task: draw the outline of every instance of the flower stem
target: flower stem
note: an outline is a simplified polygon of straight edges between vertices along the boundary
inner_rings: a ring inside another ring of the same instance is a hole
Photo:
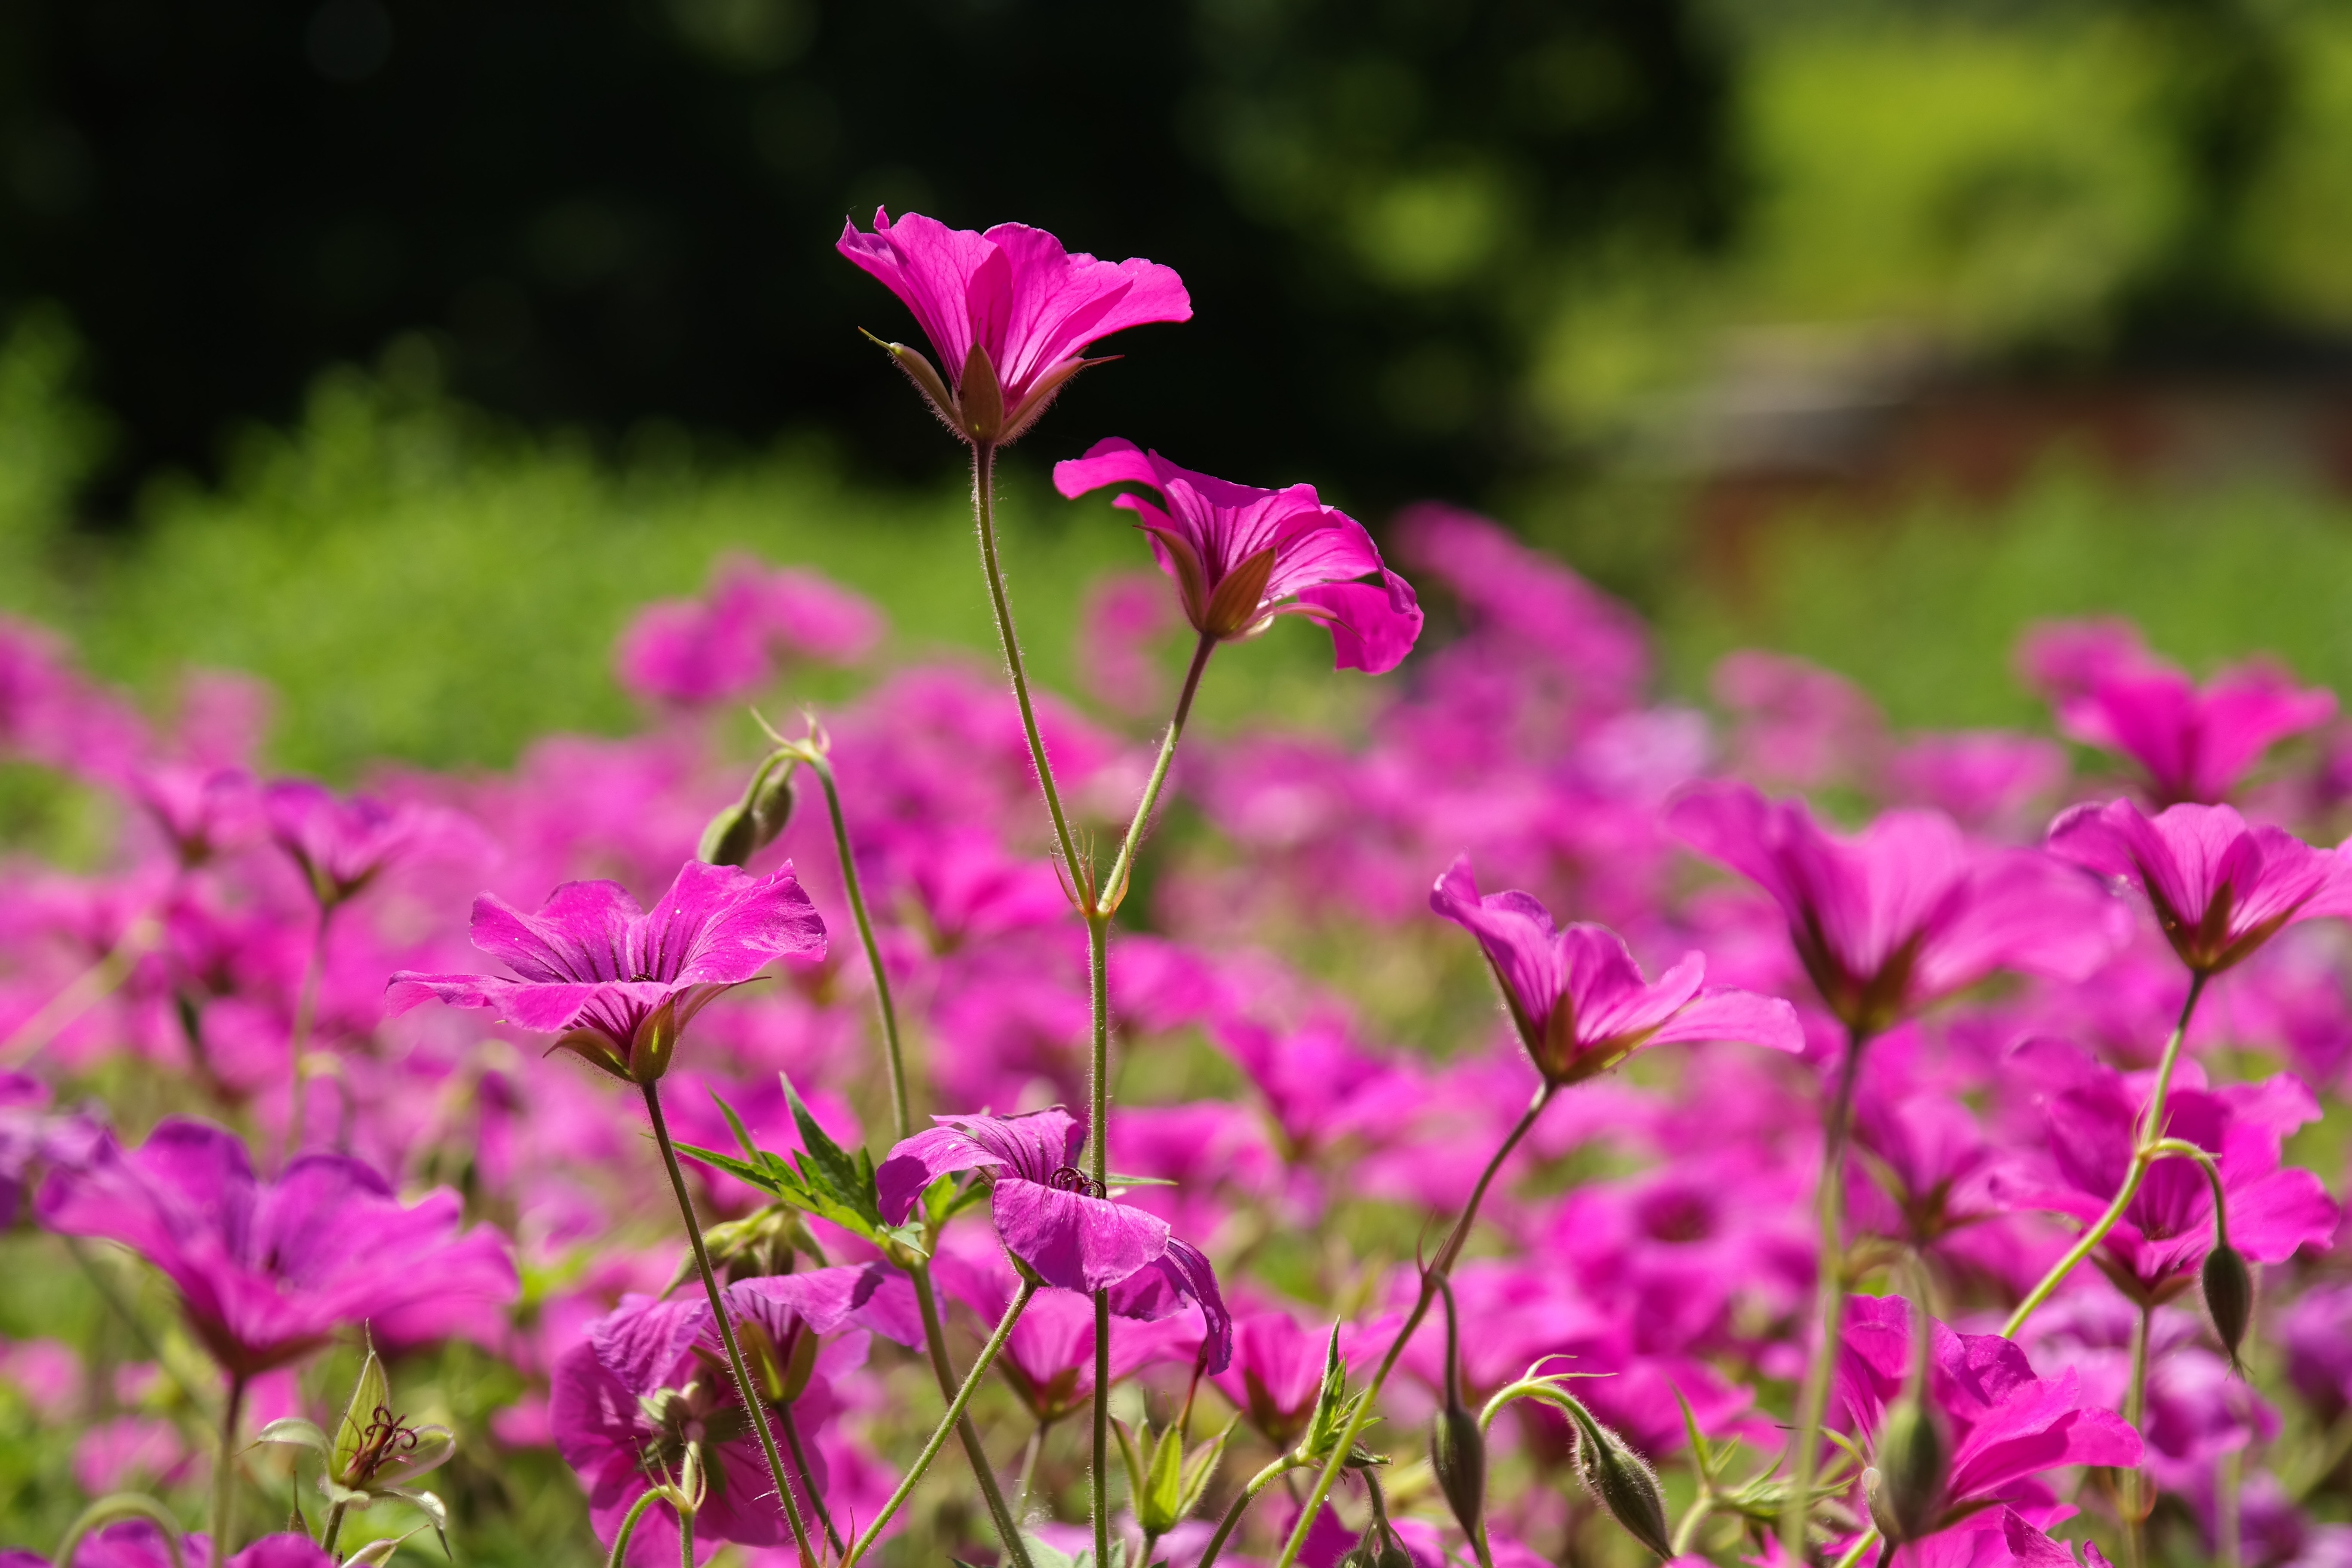
[[[912,1493],[961,1417],[1037,1289],[1035,1281],[1024,1279],[990,1340],[985,1345],[917,1459],[874,1521],[844,1558],[842,1568],[852,1568],[871,1549],[878,1536]]]
[[[825,754],[814,745],[792,748],[794,756],[817,774],[825,795],[843,880],[875,987],[890,1081],[894,1135],[901,1142],[912,1134],[912,1117],[901,1037],[891,984],[875,934],[847,829],[835,773]],[[955,1423],[958,1435],[1012,1568],[1033,1568],[1014,1513],[1007,1505],[974,1424],[965,1415]],[[952,1398],[958,1381],[951,1368],[927,1259],[910,1257],[907,1266],[919,1308],[928,1355],[943,1399]],[[841,1543],[820,1503],[820,1515],[837,1553]]]
[[[631,1507],[621,1521],[607,1556],[606,1568],[621,1568],[630,1542],[643,1515],[660,1496],[655,1489],[648,1488]]]
[[[1195,1568],[1211,1568],[1250,1505],[1262,1491],[1276,1479],[1305,1463],[1291,1453],[1278,1457],[1257,1473],[1230,1504],[1198,1561]]]
[[[133,920],[115,945],[79,974],[16,1028],[0,1047],[0,1066],[20,1068],[90,1008],[109,995],[128,977],[139,958],[152,949],[163,932],[161,921],[152,910]]]
[[[215,1468],[210,1520],[212,1568],[223,1568],[233,1550],[232,1536],[236,1499],[236,1440],[247,1389],[243,1374],[231,1373],[224,1403],[219,1447]]]
[[[1168,774],[1207,663],[1216,646],[1216,638],[1202,633],[1198,641],[1163,740],[1126,836],[1101,891],[1097,912],[1107,916],[1116,910],[1125,895],[1133,860]]]
[[[341,1531],[347,1510],[347,1504],[341,1501],[331,1504],[320,1542],[320,1549],[331,1557],[338,1544]]]
[[[972,444],[973,502],[976,526],[996,625],[1027,742],[1055,835],[1057,846],[1075,886],[1085,889],[1075,840],[1055,784],[1037,721],[1003,574],[993,521],[992,482],[995,448],[990,442]]]
[[[1416,1301],[1379,1364],[1354,1415],[1342,1430],[1301,1508],[1300,1515],[1275,1568],[1293,1568],[1315,1518],[1352,1451],[1356,1437],[1369,1421],[1381,1388],[1437,1296],[1438,1281],[1450,1271],[1466,1240],[1486,1193],[1498,1172],[1555,1095],[1559,1087],[1547,1079],[1483,1170],[1468,1200],[1432,1263],[1423,1270]]]
[[[795,749],[794,755],[817,774],[825,795],[842,878],[875,987],[888,1070],[894,1134],[900,1142],[912,1135],[911,1112],[901,1039],[893,994],[875,934],[846,826],[835,773],[826,755],[812,747]]]
[[[2200,973],[2194,975],[2184,1005],[2160,1060],[2147,1109],[2136,1134],[2136,1149],[2120,1188],[2111,1205],[2022,1300],[2001,1331],[2002,1337],[2014,1340],[2031,1317],[2121,1220],[2137,1194],[2149,1167],[2162,1153],[2167,1098],[2185,1036],[2210,976]]]
[[[1108,917],[1091,906],[1085,912],[1087,935],[1091,1042],[1089,1067],[1088,1175],[1100,1192],[1108,1177],[1108,1028],[1107,964]],[[1108,1415],[1110,1312],[1107,1289],[1094,1294],[1094,1374],[1091,1417],[1090,1509],[1096,1564],[1108,1563],[1110,1521],[1108,1499],[1110,1463]]]
[[[1871,1037],[1862,1028],[1851,1026],[1824,1131],[1823,1156],[1814,1197],[1819,1226],[1819,1263],[1814,1319],[1820,1327],[1800,1393],[1791,1457],[1791,1491],[1781,1518],[1782,1553],[1794,1563],[1807,1561],[1811,1495],[1817,1474],[1820,1436],[1840,1342],[1846,1288],[1843,1242],[1844,1216],[1844,1161],[1861,1061]]]
[[[661,1107],[656,1081],[648,1081],[642,1086],[649,1118],[728,1357],[735,1385],[753,1430],[758,1434],[762,1452],[803,1563],[811,1565],[817,1561],[757,1388],[751,1377],[723,1300]]]
[[[694,1543],[694,1513],[681,1509],[678,1515],[681,1558],[681,1568],[695,1568]]]
[[[2145,1568],[2146,1557],[2145,1521],[2147,1510],[2143,1497],[2146,1478],[2138,1468],[2125,1470],[2118,1479],[2119,1508],[2125,1532],[2124,1551],[2126,1568]],[[2149,1362],[2153,1306],[2143,1302],[2134,1326],[2130,1348],[2131,1368],[2122,1412],[2124,1421],[2137,1431],[2140,1429],[2144,1414]]]
[[[782,1427],[797,1472],[805,1479],[813,1473],[789,1404],[780,1404],[777,1408],[777,1419]],[[808,1494],[810,1503],[832,1552],[837,1555],[844,1550],[844,1544],[823,1499],[812,1486]]]

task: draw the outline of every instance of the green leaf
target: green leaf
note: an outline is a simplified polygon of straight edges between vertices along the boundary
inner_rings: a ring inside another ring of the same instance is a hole
[[[713,1089],[711,1097],[721,1111],[747,1160],[756,1164],[762,1163],[762,1152],[752,1141],[739,1115],[725,1100]]]
[[[1242,1419],[1237,1414],[1212,1442],[1199,1449],[1186,1465],[1176,1511],[1179,1520],[1189,1517],[1199,1505],[1220,1463],[1231,1437]]]
[[[386,1537],[366,1542],[343,1560],[342,1568],[381,1568],[392,1559],[401,1546],[417,1531],[412,1531],[396,1537]]]
[[[322,1429],[313,1423],[299,1417],[286,1417],[271,1421],[261,1429],[257,1437],[257,1442],[306,1447],[324,1457],[333,1453],[334,1446]]]
[[[368,1429],[375,1423],[377,1410],[389,1411],[391,1398],[387,1374],[371,1344],[335,1436],[330,1470],[336,1480],[348,1486],[362,1479],[354,1475],[355,1463],[363,1446]]]
[[[388,1489],[390,1492],[415,1506],[427,1517],[446,1558],[451,1555],[447,1542],[448,1510],[442,1500],[434,1491],[395,1486]]]
[[[780,1188],[776,1178],[765,1166],[748,1163],[736,1158],[689,1143],[678,1142],[674,1145],[680,1155],[726,1172],[753,1185],[790,1200],[791,1194]]]
[[[1147,1492],[1136,1510],[1146,1529],[1163,1534],[1181,1521],[1180,1502],[1182,1484],[1183,1447],[1178,1427],[1172,1425],[1160,1434],[1151,1457]]]

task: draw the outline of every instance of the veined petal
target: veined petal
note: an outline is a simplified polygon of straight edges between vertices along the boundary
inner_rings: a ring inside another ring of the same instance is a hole
[[[1167,1250],[1171,1236],[1167,1223],[1140,1209],[1030,1181],[1004,1179],[998,1181],[992,1206],[999,1236],[1008,1251],[1048,1283],[1087,1293],[1118,1284],[1160,1258]]]

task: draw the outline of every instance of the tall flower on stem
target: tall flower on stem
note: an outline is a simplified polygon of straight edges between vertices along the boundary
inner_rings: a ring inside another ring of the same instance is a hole
[[[1559,931],[1540,901],[1518,890],[1481,897],[1465,858],[1440,877],[1430,898],[1433,910],[1472,931],[1486,952],[1516,1026],[1544,1079],[1532,1100],[1484,1167],[1460,1215],[1423,1270],[1417,1297],[1335,1443],[1278,1561],[1277,1568],[1291,1567],[1391,1371],[1447,1281],[1493,1180],[1560,1089],[1595,1076],[1646,1046],[1677,1041],[1739,1040],[1792,1051],[1802,1044],[1797,1019],[1787,1003],[1726,989],[1702,993],[1703,960],[1693,953],[1654,985],[1645,984],[1621,939],[1602,927],[1579,924]]]
[[[1799,801],[1769,802],[1744,784],[1716,784],[1687,792],[1669,811],[1668,826],[1695,848],[1757,883],[1780,905],[1797,956],[1828,1010],[1846,1027],[1847,1040],[1825,1119],[1823,1160],[1815,1193],[1821,1236],[1816,1310],[1822,1328],[1798,1403],[1791,1500],[1783,1524],[1783,1551],[1803,1557],[1819,1444],[1846,1289],[1843,1277],[1844,1164],[1856,1080],[1868,1040],[1935,1000],[2004,967],[2073,979],[2088,974],[2121,941],[2120,914],[2095,885],[2043,854],[1977,847],[1941,813],[1889,811],[1852,839],[1825,833]]]
[[[782,956],[819,957],[825,949],[824,927],[788,865],[757,879],[735,868],[688,862],[653,910],[645,912],[626,890],[614,882],[563,883],[532,916],[487,893],[474,906],[471,932],[476,946],[508,963],[517,977],[401,973],[389,983],[388,1006],[395,1015],[434,998],[457,1005],[497,1010],[518,1026],[546,1034],[601,1070],[638,1086],[728,1358],[741,1408],[763,1413],[721,1294],[661,1106],[658,1087],[687,1025],[709,1002]],[[814,1562],[814,1552],[765,1415],[751,1423],[802,1558]]]
[[[404,1207],[380,1175],[360,1161],[324,1152],[298,1156],[273,1184],[257,1179],[242,1140],[209,1123],[176,1118],[164,1120],[137,1151],[127,1153],[107,1137],[85,1162],[52,1172],[36,1203],[40,1224],[59,1234],[117,1240],[153,1264],[175,1288],[189,1328],[219,1363],[227,1380],[211,1523],[216,1565],[232,1548],[235,1457],[246,1392],[253,1378],[310,1353],[339,1330],[367,1320],[415,1340],[468,1327],[484,1310],[511,1300],[519,1286],[504,1239],[486,1227],[461,1233],[460,1200],[446,1189]]]

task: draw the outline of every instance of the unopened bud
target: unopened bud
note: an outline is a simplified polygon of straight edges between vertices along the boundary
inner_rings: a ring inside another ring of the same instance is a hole
[[[697,858],[708,864],[743,867],[759,851],[779,837],[789,821],[793,804],[791,783],[795,763],[792,759],[771,757],[753,776],[742,797],[723,809],[708,823],[698,846]]]
[[[1616,1433],[1598,1423],[1580,1405],[1570,1413],[1580,1429],[1574,1461],[1579,1476],[1594,1500],[1635,1540],[1663,1559],[1675,1556],[1669,1537],[1664,1497],[1654,1471]]]
[[[983,346],[976,339],[970,347],[957,389],[957,405],[961,417],[963,432],[974,442],[994,444],[1005,436],[1005,411],[999,376]]]
[[[1889,1408],[1879,1436],[1874,1468],[1865,1474],[1865,1486],[1872,1519],[1886,1540],[1899,1545],[1916,1541],[1936,1530],[1942,1510],[1951,1447],[1937,1414],[1912,1394],[1905,1394]]]
[[[1486,1476],[1486,1445],[1475,1414],[1456,1401],[1441,1409],[1433,1422],[1430,1436],[1430,1457],[1433,1472],[1452,1510],[1467,1536],[1476,1540],[1482,1521]]]
[[[2216,1331],[2234,1368],[2238,1367],[2240,1349],[2250,1325],[2253,1304],[2253,1281],[2245,1258],[2233,1247],[2223,1242],[2208,1253],[2200,1271],[2203,1298]]]

